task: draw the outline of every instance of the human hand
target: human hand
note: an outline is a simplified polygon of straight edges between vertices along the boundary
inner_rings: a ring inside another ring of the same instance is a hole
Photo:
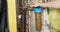
[[[39,6],[44,7],[55,8],[60,8],[60,3],[59,5],[60,1],[60,0],[57,0],[52,2],[42,3],[34,2],[34,5],[33,3],[32,7],[36,7]]]

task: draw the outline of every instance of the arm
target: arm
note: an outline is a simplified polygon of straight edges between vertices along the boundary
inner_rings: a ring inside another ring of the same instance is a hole
[[[52,2],[42,3],[34,2],[34,3],[33,7],[42,6],[40,7],[45,7],[56,8],[60,8],[60,3],[59,5],[60,1],[60,0],[56,1],[58,0]]]

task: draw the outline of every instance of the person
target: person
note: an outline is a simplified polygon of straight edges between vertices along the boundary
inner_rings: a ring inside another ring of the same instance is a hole
[[[35,7],[39,6],[44,7],[55,8],[60,8],[60,3],[59,5],[60,1],[60,0],[55,0],[55,1],[43,3],[39,3],[35,1],[34,0],[34,5],[33,3],[32,7]]]

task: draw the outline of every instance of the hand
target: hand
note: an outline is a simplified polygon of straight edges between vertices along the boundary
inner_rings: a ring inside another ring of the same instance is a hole
[[[36,2],[35,1],[31,7],[36,7],[40,6],[40,3]]]
[[[39,6],[44,7],[55,8],[60,8],[60,3],[59,5],[60,1],[60,0],[56,0],[56,1],[44,3],[40,3],[34,2],[34,6],[33,4],[32,7],[36,7]]]

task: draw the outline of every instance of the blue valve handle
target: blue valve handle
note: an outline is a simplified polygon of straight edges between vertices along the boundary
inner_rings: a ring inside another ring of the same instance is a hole
[[[33,11],[34,9],[34,13],[42,13],[43,9],[42,7],[34,7]]]

